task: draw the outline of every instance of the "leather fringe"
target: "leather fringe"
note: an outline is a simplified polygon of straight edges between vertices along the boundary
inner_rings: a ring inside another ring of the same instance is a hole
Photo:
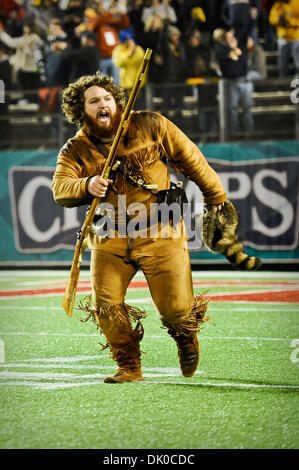
[[[191,312],[183,317],[181,317],[177,323],[163,322],[164,327],[168,328],[168,333],[172,336],[177,336],[181,335],[188,336],[193,333],[197,333],[201,330],[202,324],[210,320],[210,317],[206,315],[207,310],[210,299],[206,297],[206,293],[196,295],[194,298],[194,303]]]
[[[146,317],[146,313],[143,310],[125,303],[121,304],[115,304],[97,308],[94,303],[91,294],[78,302],[78,309],[88,314],[85,319],[80,318],[80,322],[87,322],[91,317],[98,329],[100,326],[100,317],[103,316],[107,317],[112,320],[113,318],[119,322],[127,325],[129,321],[137,322]]]
[[[131,329],[128,345],[129,350],[130,348],[130,344],[134,345],[142,340],[144,332],[144,330],[140,320],[147,316],[143,310],[125,303],[121,304],[114,304],[103,307],[97,308],[94,303],[91,294],[78,302],[78,309],[87,314],[86,318],[80,318],[80,322],[87,322],[90,318],[95,324],[102,334],[101,327],[101,317],[109,318],[110,320],[114,320],[123,325]],[[103,350],[109,347],[112,352],[113,360],[114,356],[119,348],[121,352],[122,347],[117,348],[117,346],[111,344],[107,341],[105,345],[101,344]],[[132,322],[136,324],[135,328],[132,327]],[[132,346],[134,350],[136,346]]]
[[[143,337],[144,333],[144,329],[140,321],[138,321],[134,330],[130,334],[126,343],[119,344],[113,343],[107,341],[106,345],[102,349],[110,348],[111,354],[112,359],[118,362],[120,368],[122,365],[129,366],[131,370],[138,369],[140,363],[135,361],[140,358],[141,354],[139,344]]]
[[[136,152],[126,155],[123,157],[118,157],[121,161],[124,175],[128,172],[133,176],[135,180],[141,179],[147,184],[154,183],[151,179],[148,174],[148,170],[158,161],[162,159],[164,154],[161,144],[155,143],[150,146],[142,148]],[[117,173],[117,184],[119,193],[122,189],[121,184],[124,177],[122,174]]]

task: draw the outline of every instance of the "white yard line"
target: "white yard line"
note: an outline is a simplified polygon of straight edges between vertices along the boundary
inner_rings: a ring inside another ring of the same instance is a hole
[[[69,381],[69,380],[94,379],[101,379],[107,376],[107,373],[85,374],[58,373],[54,373],[42,372],[43,373],[35,372],[4,372],[0,371],[0,379],[35,379]],[[153,374],[149,373],[143,373],[144,377],[152,378],[163,377],[172,377],[181,376],[180,372],[175,373],[157,373]],[[113,375],[115,372],[115,368],[113,371],[111,367],[107,367]]]
[[[8,363],[6,364],[0,364],[0,368],[5,369],[23,368],[32,369],[79,369],[102,370],[106,370],[115,371],[116,366],[102,365],[69,365],[41,364],[19,363]],[[154,367],[143,367],[142,370],[146,372],[156,372],[152,375],[157,377],[157,374],[168,375],[172,376],[181,375],[180,368]],[[27,374],[27,372],[20,372],[0,371],[0,375],[12,373],[13,374]],[[201,374],[204,372],[200,370],[195,372],[195,375]],[[93,377],[93,374],[89,374],[88,377]],[[62,375],[65,373],[58,373]],[[32,374],[36,374],[34,371]],[[41,373],[46,375],[47,373]]]
[[[54,390],[79,386],[83,386],[96,385],[104,384],[104,382],[98,381],[85,382],[59,383],[44,383],[40,382],[16,381],[0,381],[0,386],[30,386],[37,389],[46,390]]]
[[[79,362],[83,360],[103,358],[101,355],[91,356],[57,357],[51,358],[37,358],[29,359],[20,363],[0,364],[1,369],[9,369],[0,371],[0,386],[27,386],[42,390],[55,390],[81,386],[100,385],[104,385],[103,378],[108,375],[100,371],[110,371],[114,374],[115,368],[114,366],[79,364],[71,364],[68,362]],[[239,388],[284,389],[299,390],[299,385],[258,384],[254,383],[249,384],[240,382],[202,382],[204,381],[191,382],[187,379],[186,381],[176,381],[156,380],[170,377],[181,377],[181,373],[179,368],[148,367],[143,367],[144,377],[151,380],[137,383],[148,385],[154,384],[165,385],[178,385],[204,387]],[[53,372],[53,369],[76,369],[77,371],[83,369],[96,369],[97,373],[81,373]],[[32,372],[27,370],[34,368],[51,370],[51,372]],[[25,368],[26,370],[21,372],[17,371],[9,370],[14,368]],[[199,370],[195,373],[194,377],[204,373],[204,371]],[[63,361],[69,364],[56,364]],[[46,364],[40,364],[35,362],[46,362]],[[36,363],[30,365],[30,361]]]
[[[223,382],[218,383],[216,382],[207,382],[171,381],[150,380],[148,381],[144,381],[136,382],[132,385],[136,386],[137,384],[142,385],[150,385],[155,384],[176,386],[177,385],[202,387],[231,388],[245,388],[252,389],[250,388],[263,389],[280,389],[299,390],[299,385],[287,385],[265,384],[251,384]],[[58,382],[54,383],[50,383],[30,381],[15,380],[13,381],[0,381],[0,386],[30,386],[37,389],[46,390],[54,390],[74,387],[96,385],[103,385],[108,386],[102,381],[96,381],[74,382],[64,383]]]
[[[24,368],[33,369],[63,369],[67,370],[78,369],[78,370],[83,369],[97,370],[102,369],[111,369],[111,366],[107,366],[91,364],[82,365],[66,364],[67,365],[59,364],[31,364],[28,362],[26,363],[19,362],[15,363],[0,363],[0,369],[9,369],[16,368],[14,369],[20,368],[20,369]]]
[[[235,383],[225,382],[227,383],[203,382],[177,382],[155,381],[150,381],[146,382],[137,382],[143,384],[151,384],[155,383],[156,384],[179,385],[203,387],[207,386],[210,387],[226,387],[231,388],[229,387],[240,388],[263,388],[286,389],[292,389],[299,390],[299,385],[287,385],[265,384],[253,384]]]

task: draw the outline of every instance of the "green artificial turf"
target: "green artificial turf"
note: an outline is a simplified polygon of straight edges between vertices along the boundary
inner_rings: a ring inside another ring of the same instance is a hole
[[[198,370],[192,378],[185,378],[180,374],[175,343],[162,326],[154,305],[141,301],[149,298],[149,291],[145,288],[127,292],[127,301],[145,309],[148,315],[144,321],[145,333],[141,346],[145,382],[122,384],[103,384],[103,378],[117,369],[107,350],[102,351],[99,343],[105,341],[91,321],[85,323],[79,322],[77,311],[71,320],[60,307],[62,295],[0,299],[0,339],[5,362],[0,363],[0,392],[1,404],[0,449],[250,449],[299,449],[299,350],[296,356],[294,340],[299,338],[298,303],[211,302],[209,308],[210,322],[206,323],[199,335],[201,358]],[[31,284],[44,286],[56,279],[66,280],[68,273],[26,272],[0,276],[0,289],[29,288]],[[235,273],[194,273],[194,279],[223,280],[236,279]],[[251,273],[242,279],[287,280],[285,275],[277,273]],[[233,286],[229,291],[245,291],[244,286]],[[208,291],[221,292],[221,286],[213,287]],[[195,286],[195,292],[202,292],[208,289]],[[82,273],[82,279],[88,279],[88,273]],[[77,299],[82,298],[87,294],[79,294]],[[294,274],[291,280],[299,280]]]

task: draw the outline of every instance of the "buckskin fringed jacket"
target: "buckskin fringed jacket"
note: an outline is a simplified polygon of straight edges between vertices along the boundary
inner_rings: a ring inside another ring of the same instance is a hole
[[[212,169],[198,147],[176,126],[161,114],[149,111],[138,111],[132,113],[125,133],[118,148],[116,159],[120,161],[125,171],[129,170],[136,180],[142,178],[145,184],[156,184],[159,190],[170,189],[170,177],[167,162],[178,171],[197,184],[203,195],[203,202],[207,204],[219,204],[227,200],[225,192],[219,177],[216,172]],[[62,148],[58,156],[56,169],[53,179],[53,192],[55,201],[63,206],[72,207],[91,203],[92,197],[86,190],[88,179],[93,175],[101,175],[105,162],[105,158],[82,128]],[[125,173],[116,172],[108,177],[113,179],[113,184],[107,192],[106,197],[100,200],[111,204],[115,207],[117,220],[118,195],[125,195],[127,208],[131,205],[138,203],[144,204],[148,215],[150,210],[150,205],[157,202],[157,197],[153,192],[133,184],[125,177]],[[143,236],[134,239],[133,247],[134,253],[141,256],[146,255],[165,256],[187,245],[185,230],[179,238],[174,227],[168,227],[169,235],[163,234],[163,228],[160,224],[155,237]],[[102,249],[121,256],[125,256],[128,249],[128,237],[119,237],[116,230],[112,237],[99,237],[91,230],[88,236],[88,245],[90,249]]]

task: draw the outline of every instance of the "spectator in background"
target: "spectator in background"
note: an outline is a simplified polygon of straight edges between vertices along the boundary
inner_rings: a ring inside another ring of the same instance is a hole
[[[66,8],[63,9],[62,21],[63,27],[68,37],[69,44],[71,48],[79,48],[81,39],[76,33],[76,28],[82,23],[85,7],[85,1],[81,0],[69,0],[65,3],[67,3]]]
[[[43,42],[37,33],[37,30],[35,24],[29,23],[24,26],[24,33],[22,37],[13,38],[7,34],[2,25],[0,23],[0,40],[11,49],[16,49],[16,53],[11,57],[11,61],[14,71],[17,73],[19,86],[24,90],[37,89],[40,83],[39,77],[38,64],[36,58],[37,51],[42,48]]]
[[[114,2],[109,11],[104,11],[102,2],[98,2],[97,11],[95,16],[91,11],[88,14],[87,29],[95,31],[97,36],[97,45],[99,52],[100,59],[99,62],[99,70],[103,73],[113,77],[116,84],[118,84],[120,79],[119,76],[119,71],[112,58],[113,49],[119,44],[119,32],[127,28],[130,24],[130,20],[127,14],[122,13],[119,9],[118,2]]]
[[[215,64],[213,64],[211,48],[201,43],[201,33],[195,29],[187,40],[186,47],[186,66],[188,78],[195,78],[199,79],[215,77],[216,75]],[[201,133],[213,132],[217,132],[218,128],[218,116],[217,87],[217,83],[211,81],[200,86],[200,80],[194,81],[193,79],[193,84],[198,85],[193,87],[193,94],[197,99],[199,110],[199,128]],[[203,141],[203,133],[201,136],[201,141]]]
[[[131,30],[128,29],[121,32],[119,36],[121,43],[114,48],[112,54],[112,58],[115,66],[119,68],[120,78],[119,83],[120,87],[126,90],[128,96],[130,95],[138,72],[144,57],[145,52],[143,48],[135,43],[134,36]],[[138,101],[136,101],[136,106],[141,102],[143,98],[141,89],[138,96]],[[141,85],[144,85],[146,80],[144,79]]]
[[[212,59],[212,51],[210,47],[202,43],[200,30],[194,29],[190,35],[187,39],[186,44],[186,69],[189,77],[207,77],[214,76],[217,74],[213,68]]]
[[[2,43],[0,41],[0,81],[1,79],[4,83],[5,87],[6,90],[10,90],[12,86],[12,69],[9,60],[8,52],[6,46]]]
[[[264,49],[268,51],[275,51],[277,48],[277,42],[276,29],[269,21],[269,17],[270,11],[272,7],[276,0],[261,0],[262,7],[259,28],[259,33],[261,38],[262,36],[264,43]]]
[[[75,49],[70,47],[69,43],[62,38],[53,38],[51,42],[51,51],[47,58],[46,67],[47,86],[52,87],[63,87],[67,86],[70,80],[75,80],[83,75],[92,75],[98,71],[98,64],[99,58],[98,49],[96,45],[96,36],[94,32],[86,30],[81,33],[81,46]]]
[[[14,0],[15,5],[13,9],[9,11],[8,17],[4,23],[5,29],[8,34],[13,37],[19,37],[23,35],[23,33],[24,21],[26,17],[26,12],[24,8],[23,7],[23,0]],[[6,2],[1,2],[4,3]]]
[[[133,30],[136,43],[142,45],[143,33],[143,31],[144,25],[141,19],[143,8],[143,0],[132,0],[130,7],[128,4],[128,17],[129,15],[131,29]]]
[[[70,50],[69,45],[67,41],[61,38],[53,38],[50,42],[50,51],[46,58],[45,72],[46,78],[46,86],[51,87],[55,87],[59,86],[63,87],[68,85],[69,81],[70,72],[72,68],[72,64],[71,59],[66,52]]]
[[[163,20],[165,25],[166,24],[173,24],[177,23],[177,17],[175,9],[171,6],[171,0],[161,0],[160,5],[157,7],[156,12]]]
[[[22,20],[26,17],[26,13],[23,7],[23,0],[1,0],[0,5],[0,20],[3,24],[6,30],[11,36],[15,37],[10,27],[10,21],[14,22],[16,20]]]
[[[220,27],[227,28],[229,24],[228,10],[223,7],[226,5],[227,0],[186,0],[184,3],[184,10],[181,15],[180,22],[181,20],[181,29],[184,33],[184,37],[188,38],[193,30],[198,30],[201,35],[201,44],[212,48],[212,33],[215,28]]]
[[[230,19],[230,28],[234,30],[235,36],[237,40],[240,47],[246,47],[248,37],[251,36],[256,43],[258,40],[258,28],[257,28],[259,17],[261,13],[261,0],[228,0],[228,7]]]
[[[99,54],[98,49],[96,45],[96,35],[94,32],[86,30],[81,35],[81,47],[75,50],[70,51],[69,55],[72,60],[72,72],[70,75],[70,81],[75,80],[80,77],[84,75],[91,75],[95,74],[98,70],[99,58]]]
[[[247,58],[246,49],[242,49],[238,47],[238,42],[232,31],[226,31],[222,29],[216,29],[213,34],[215,45],[215,53],[220,69],[220,77],[227,79],[229,96],[230,128],[231,132],[235,132],[241,130],[240,123],[242,123],[243,130],[250,133],[254,130],[254,123],[251,108],[253,104],[253,82],[247,79]],[[240,122],[238,114],[238,106],[242,107],[242,118]]]
[[[145,49],[149,48],[153,51],[150,65],[148,69],[148,78],[150,82],[157,83],[161,82],[162,70],[163,56],[161,48],[163,39],[164,26],[162,18],[158,14],[154,14],[148,17],[144,27],[142,38],[142,47]]]
[[[10,123],[8,118],[9,96],[7,93],[11,88],[12,84],[12,72],[6,47],[0,43],[0,78],[4,85],[4,89],[1,84],[0,93],[0,149],[3,150],[9,147],[9,144],[11,132]]]
[[[50,20],[49,26],[47,34],[47,40],[49,43],[54,41],[55,39],[63,41],[68,42],[68,37],[66,32],[63,27],[62,22],[62,20],[58,18],[54,18]]]
[[[208,47],[210,44],[211,33],[211,29],[207,22],[209,10],[209,2],[205,0],[198,0],[200,1],[192,0],[187,0],[185,14],[186,14],[185,21],[185,25],[182,31],[185,31],[185,36],[189,37],[192,31],[196,30],[200,31],[201,35],[201,43],[204,44]]]
[[[160,5],[160,1],[158,0],[145,0],[143,3],[143,7],[141,16],[141,20],[143,23],[144,25],[146,22],[148,17],[154,15],[152,14],[157,14],[157,10]]]
[[[188,76],[186,65],[186,52],[184,43],[181,37],[181,31],[176,26],[164,24],[164,34],[161,49],[161,55],[162,61],[161,68],[162,72],[160,81],[166,85],[161,87],[161,93],[163,100],[164,111],[167,115],[170,106],[174,106],[179,111],[182,107],[182,98],[184,94],[184,87],[176,86],[183,84]]]
[[[299,0],[282,0],[280,1],[276,1],[272,7],[270,12],[269,19],[270,23],[276,27],[278,40],[277,42],[278,48],[278,69],[279,77],[287,77],[289,74],[288,69],[290,58],[292,57],[294,64],[296,74],[299,74]]]
[[[248,68],[247,77],[250,80],[257,80],[266,79],[267,75],[267,71],[266,56],[264,50],[261,45],[254,42],[253,38],[249,36],[247,42],[247,64]]]
[[[56,18],[62,16],[61,11],[58,7],[57,2],[50,0],[34,0],[34,2],[31,0],[25,0],[24,4],[26,11],[26,16],[32,20],[36,25],[38,29],[40,37],[44,40],[46,40],[49,24],[52,18]]]
[[[170,25],[164,25],[164,36],[162,48],[162,73],[161,82],[167,82],[176,83],[185,81],[187,76],[186,65],[186,53],[184,44],[181,40],[181,31],[177,27]]]

